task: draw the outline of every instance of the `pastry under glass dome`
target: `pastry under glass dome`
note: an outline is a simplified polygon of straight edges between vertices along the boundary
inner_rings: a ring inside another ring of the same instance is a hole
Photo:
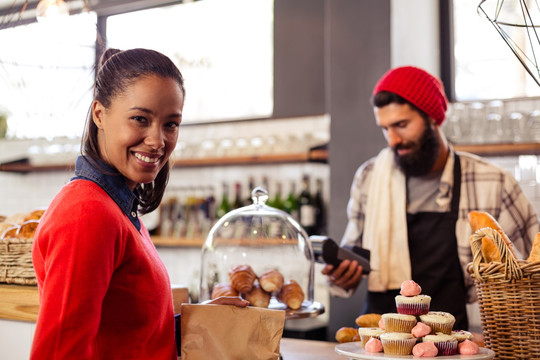
[[[305,293],[301,308],[293,310],[279,300],[275,292],[271,294],[270,302],[268,308],[273,309],[285,310],[287,319],[309,317],[316,316],[324,312],[324,306],[314,300],[314,254],[308,236],[302,227],[291,217],[285,212],[266,205],[268,194],[264,188],[258,187],[252,191],[253,204],[232,211],[224,215],[211,229],[202,248],[200,288],[199,301],[211,300],[212,291],[215,285],[229,282],[229,270],[238,265],[250,265],[257,277],[269,270],[276,269],[283,275],[284,281],[295,280]]]

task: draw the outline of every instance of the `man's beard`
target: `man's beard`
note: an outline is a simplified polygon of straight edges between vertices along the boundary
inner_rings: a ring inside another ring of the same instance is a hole
[[[400,144],[393,148],[396,163],[403,171],[408,176],[422,176],[428,174],[433,167],[437,158],[439,150],[439,141],[433,128],[429,124],[426,120],[426,127],[421,137],[417,143],[410,143]],[[398,155],[398,149],[406,149],[408,148],[412,148],[411,152],[405,155]]]

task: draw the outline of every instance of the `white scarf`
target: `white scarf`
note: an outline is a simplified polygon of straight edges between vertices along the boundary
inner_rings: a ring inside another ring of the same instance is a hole
[[[411,279],[411,268],[408,244],[406,214],[406,180],[404,175],[397,167],[394,161],[394,152],[389,148],[385,148],[378,155],[375,163],[368,194],[362,245],[371,251],[370,262],[372,270],[369,276],[368,287],[369,291],[381,292],[391,289],[399,289],[403,281]]]

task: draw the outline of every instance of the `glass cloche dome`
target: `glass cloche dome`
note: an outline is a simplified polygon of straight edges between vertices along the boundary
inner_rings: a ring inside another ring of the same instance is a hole
[[[325,311],[324,307],[313,300],[314,272],[314,255],[308,236],[299,224],[285,212],[266,205],[268,194],[264,188],[258,187],[252,191],[253,204],[232,211],[224,215],[210,230],[202,249],[200,288],[199,301],[205,301],[220,296],[232,296],[239,295],[248,300],[254,305],[274,309],[286,310],[286,318],[299,318],[315,316]]]

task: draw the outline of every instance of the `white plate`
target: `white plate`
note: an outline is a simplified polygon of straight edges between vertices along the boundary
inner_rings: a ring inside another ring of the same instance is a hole
[[[374,353],[366,352],[362,347],[360,342],[350,342],[336,345],[335,350],[338,354],[347,356],[351,359],[376,360],[387,360],[420,359],[411,355],[386,355],[383,353]],[[474,355],[461,355],[441,356],[426,358],[428,357],[422,357],[421,359],[436,359],[440,360],[463,359],[472,359],[477,360],[488,359],[492,359],[496,356],[493,351],[486,348],[480,348],[478,354]]]

